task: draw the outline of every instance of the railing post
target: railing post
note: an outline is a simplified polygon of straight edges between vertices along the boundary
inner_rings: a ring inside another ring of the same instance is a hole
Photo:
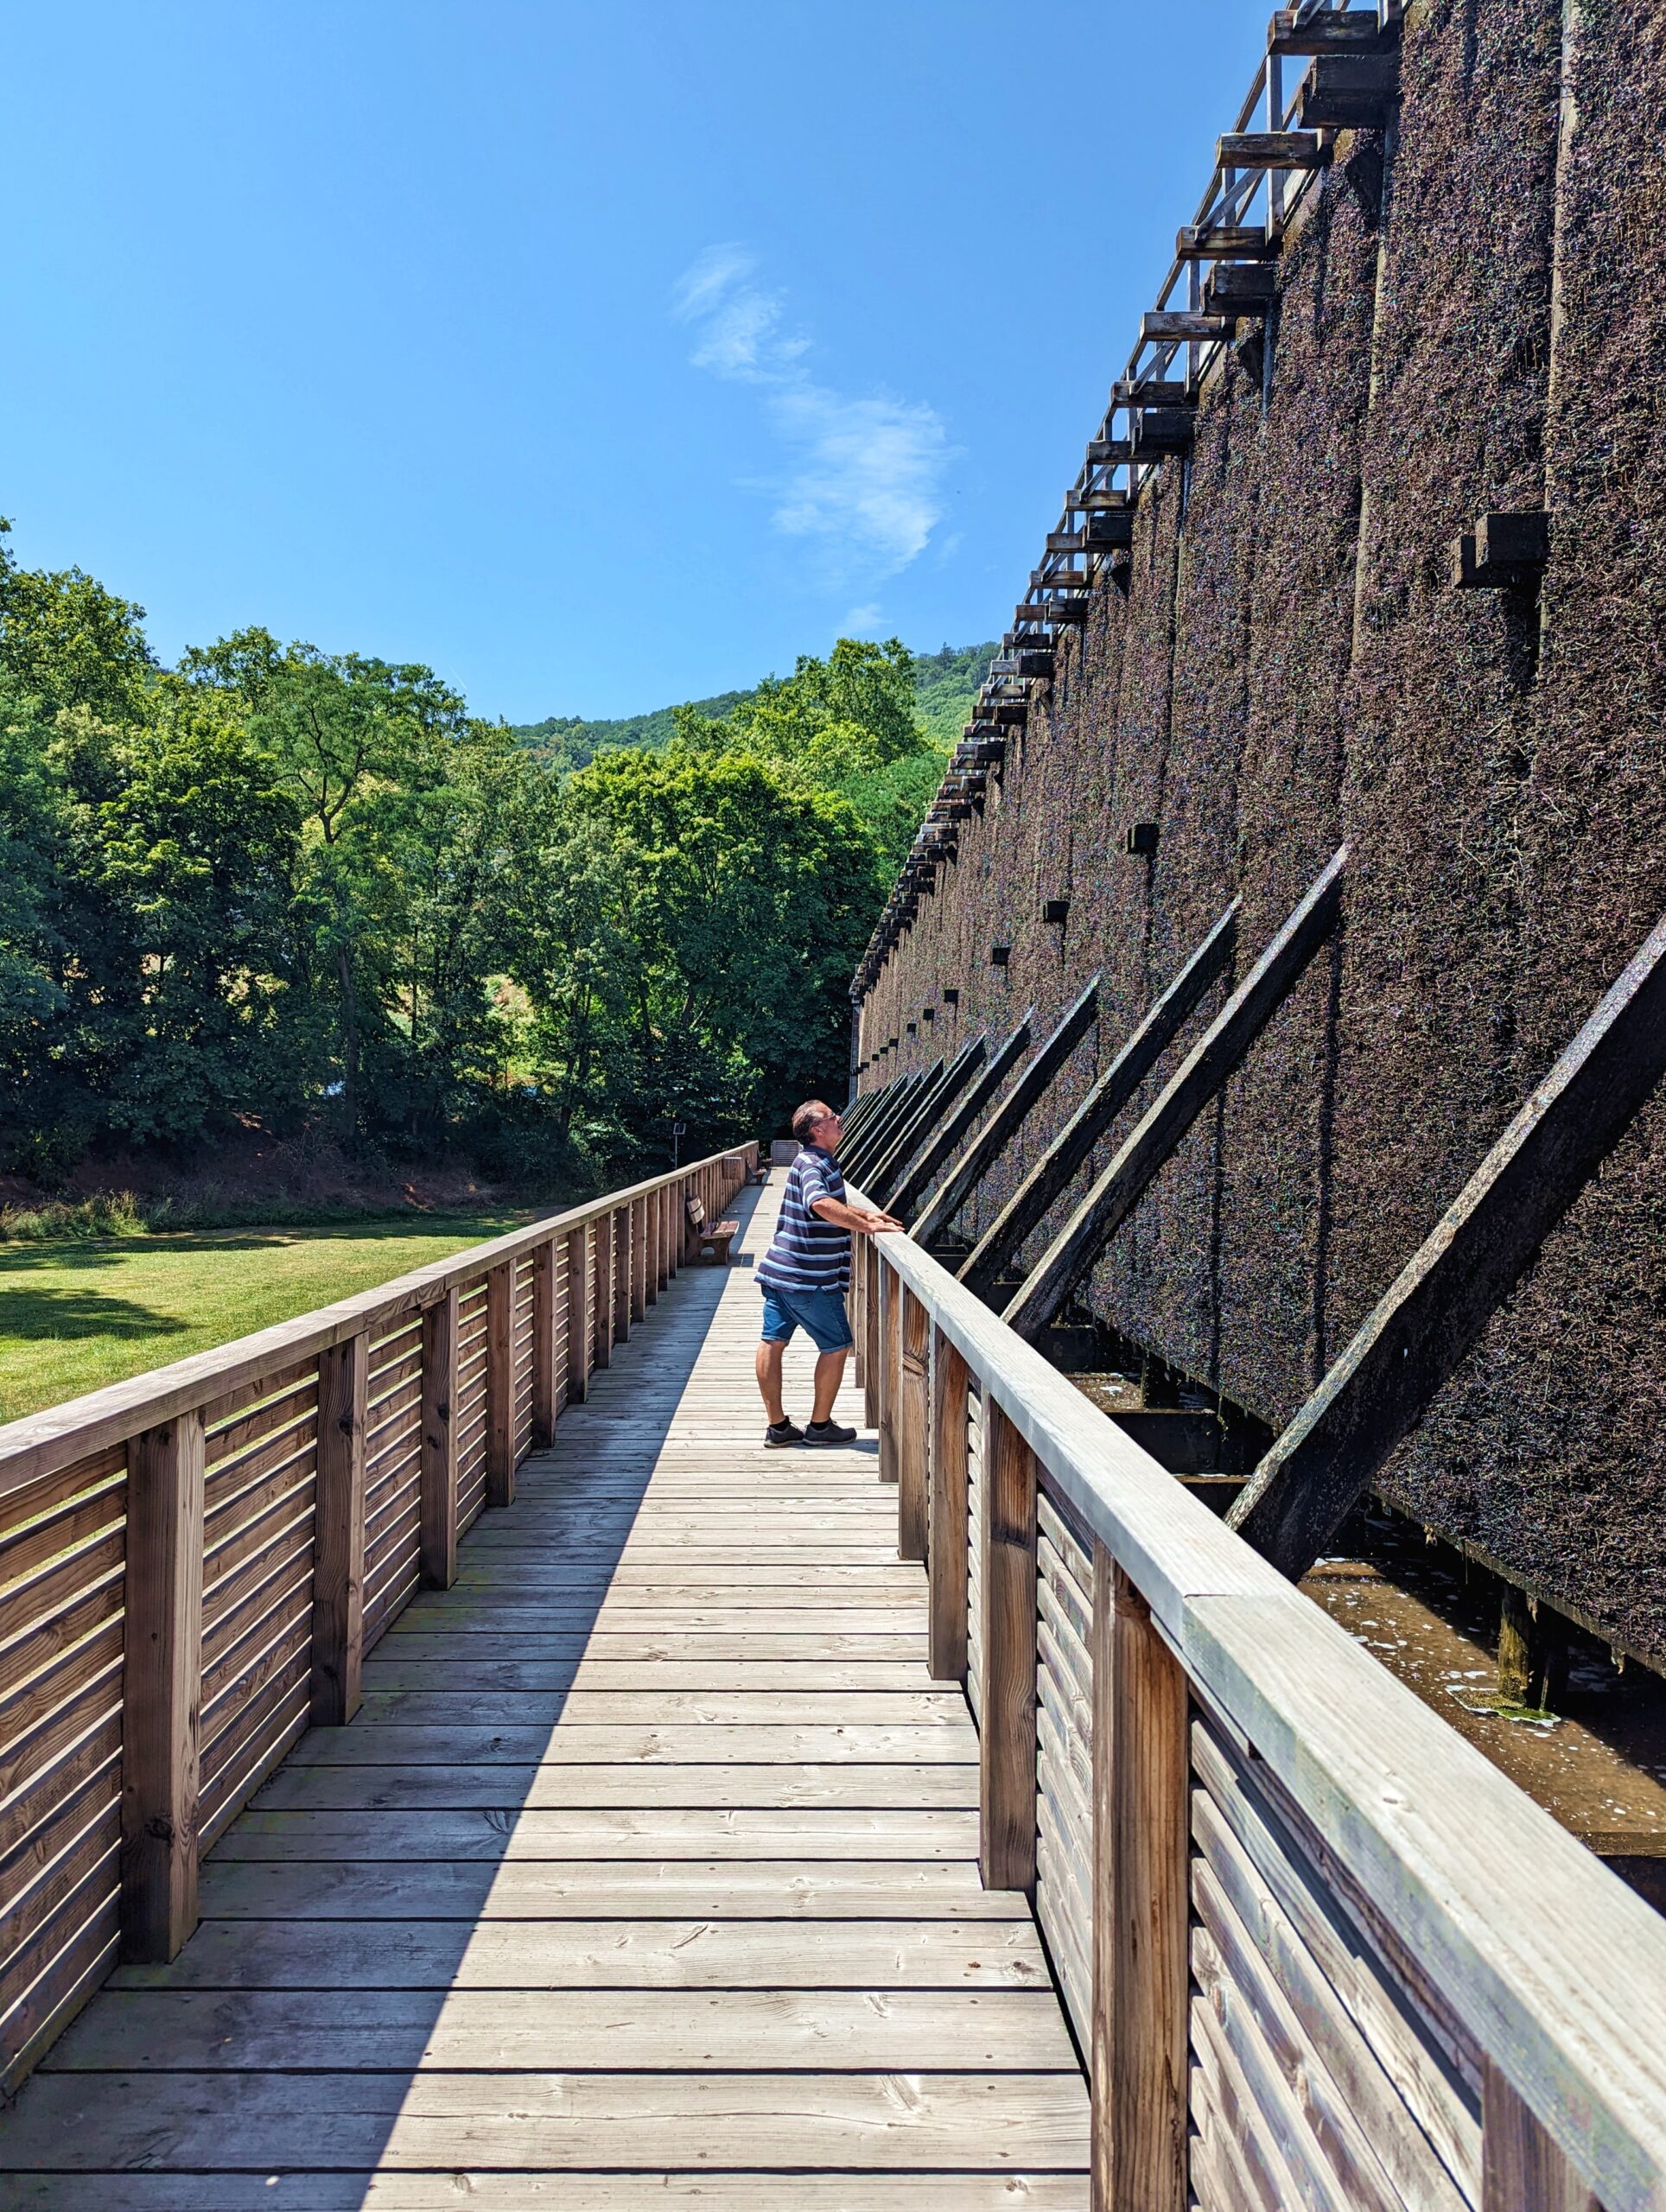
[[[599,1370],[610,1368],[614,1331],[616,1241],[613,1213],[598,1214],[595,1221],[595,1287],[594,1293],[595,1336],[594,1367]]]
[[[964,1681],[968,1663],[969,1622],[969,1371],[963,1357],[943,1333],[934,1329],[932,1357],[932,1459],[930,1494],[928,1665],[932,1680]]]
[[[1093,1634],[1092,2164],[1094,2212],[1183,2212],[1187,2200],[1189,1700],[1185,1673],[1159,1635],[1143,1597],[1103,1545],[1095,1545]]]
[[[568,1232],[564,1241],[567,1294],[567,1403],[582,1403],[588,1395],[592,1327],[588,1225],[582,1225]]]
[[[645,1302],[649,1306],[657,1304],[661,1288],[663,1218],[659,1192],[654,1191],[645,1195],[642,1202],[645,1222]]]
[[[420,1571],[426,1587],[448,1589],[455,1580],[458,1508],[456,1434],[454,1416],[458,1371],[459,1292],[455,1284],[423,1313],[423,1389],[419,1512]]]
[[[905,1560],[922,1561],[927,1557],[930,1415],[929,1363],[931,1325],[925,1305],[899,1281],[900,1373],[898,1458],[899,1492],[899,1557]]]
[[[556,1357],[556,1243],[553,1237],[539,1243],[533,1250],[532,1417],[532,1442],[534,1448],[547,1448],[554,1440],[558,1390]]]
[[[862,1305],[864,1342],[863,1382],[864,1397],[864,1427],[877,1427],[880,1408],[881,1323],[880,1286],[883,1268],[874,1237],[865,1236],[859,1240],[857,1249],[864,1282]]]
[[[980,1488],[983,1526],[982,1610],[983,1688],[980,1738],[980,1865],[986,1889],[1033,1891],[1036,1869],[1037,1658],[1037,1467],[1030,1448],[993,1398],[986,1393],[984,1469]]]
[[[1482,2089],[1482,2178],[1481,2212],[1602,2212],[1599,2205],[1554,2140],[1489,2057],[1484,2059]]]
[[[863,1390],[865,1404],[868,1369],[866,1320],[866,1248],[869,1239],[853,1236],[852,1243],[849,1313],[853,1346],[853,1379],[856,1387]]]
[[[633,1200],[626,1211],[631,1246],[630,1282],[631,1286],[630,1312],[633,1322],[645,1319],[647,1302],[647,1206],[645,1198]]]
[[[514,1375],[513,1334],[514,1262],[506,1260],[490,1268],[486,1277],[486,1388],[487,1448],[484,1503],[489,1508],[506,1508],[513,1503],[515,1493]]]
[[[315,1725],[344,1726],[360,1707],[366,1536],[366,1434],[367,1423],[370,1338],[362,1333],[323,1351],[319,1358],[315,1480],[315,1560],[311,1645],[311,1719]]]
[[[677,1230],[679,1203],[677,1187],[671,1183],[662,1187],[660,1195],[663,1209],[663,1248],[664,1280],[668,1282],[677,1277],[679,1263],[679,1248]]]
[[[632,1209],[628,1204],[614,1209],[609,1219],[614,1243],[614,1338],[616,1343],[628,1343],[631,1332],[633,1260]]]
[[[900,1281],[875,1251],[879,1298],[878,1478],[883,1484],[898,1482],[898,1440],[900,1351]]]
[[[165,1962],[175,1956],[197,1925],[200,1687],[201,1674],[205,1434],[201,1415],[193,1412],[142,1433],[130,1447],[128,1462],[125,1655],[123,1709],[123,1834],[120,1911],[121,1955],[135,1962]]]

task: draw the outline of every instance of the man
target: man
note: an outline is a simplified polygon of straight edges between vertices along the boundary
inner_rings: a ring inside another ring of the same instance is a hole
[[[846,1203],[844,1181],[836,1162],[843,1120],[823,1102],[811,1100],[792,1115],[792,1132],[803,1147],[789,1172],[775,1236],[756,1274],[765,1298],[762,1337],[756,1357],[756,1375],[769,1420],[764,1442],[770,1447],[846,1446],[855,1441],[856,1431],[836,1424],[832,1413],[852,1339],[843,1295],[849,1285],[851,1236],[904,1230],[904,1224],[887,1214],[854,1208]],[[787,1419],[781,1395],[785,1346],[801,1325],[817,1346],[812,1418],[803,1430]]]

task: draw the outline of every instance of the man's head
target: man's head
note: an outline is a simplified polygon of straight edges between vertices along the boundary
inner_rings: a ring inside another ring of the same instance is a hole
[[[806,1103],[795,1110],[791,1123],[792,1136],[803,1146],[815,1146],[831,1153],[836,1151],[842,1130],[842,1118],[823,1101],[814,1100]]]

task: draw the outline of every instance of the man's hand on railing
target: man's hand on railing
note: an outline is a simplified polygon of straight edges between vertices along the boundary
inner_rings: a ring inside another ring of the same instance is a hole
[[[811,1210],[820,1217],[854,1234],[868,1235],[893,1232],[906,1233],[906,1224],[883,1211],[855,1208],[837,1199],[825,1198],[814,1202]]]

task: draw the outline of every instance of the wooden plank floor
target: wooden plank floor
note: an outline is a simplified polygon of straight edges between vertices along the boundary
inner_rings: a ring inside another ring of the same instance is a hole
[[[1025,1901],[982,1891],[976,1870],[976,1743],[961,1696],[925,1676],[924,1575],[896,1560],[894,1491],[880,1488],[871,1433],[849,1451],[766,1452],[751,1369],[760,1302],[751,1269],[779,1203],[779,1178],[741,1212],[740,1265],[684,1272],[520,1478],[520,1502],[476,1527],[454,1590],[416,1599],[367,1662],[364,1710],[348,1729],[311,1732],[203,1867],[201,1929],[172,1967],[118,1972],[0,2120],[0,2202],[42,2212],[330,2212],[536,2206],[574,2212],[684,2205],[747,2212],[1083,2212],[1088,2115],[1082,2075]],[[789,1354],[789,1405],[806,1412],[811,1353]]]

